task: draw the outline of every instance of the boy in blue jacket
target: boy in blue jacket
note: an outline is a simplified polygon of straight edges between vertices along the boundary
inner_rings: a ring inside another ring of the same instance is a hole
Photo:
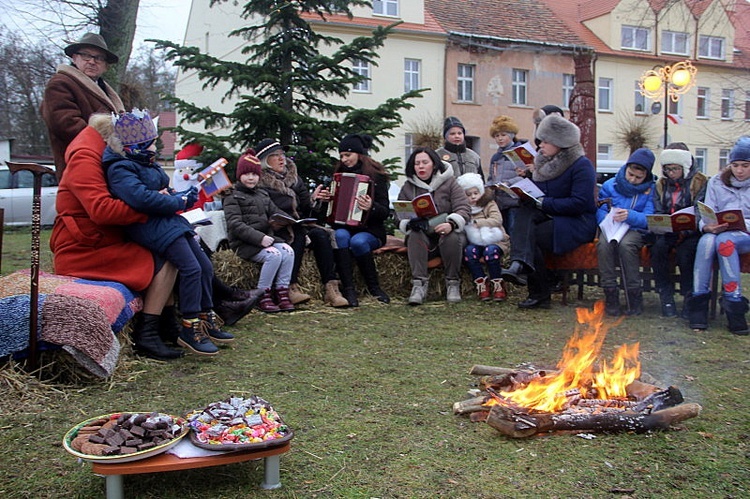
[[[633,152],[615,177],[605,182],[599,192],[599,207],[597,211],[597,222],[601,223],[611,210],[613,221],[627,223],[630,227],[618,244],[612,243],[603,235],[598,239],[597,248],[600,282],[605,294],[605,313],[610,316],[620,316],[620,311],[617,265],[621,266],[624,278],[623,285],[627,294],[627,315],[640,315],[643,311],[642,286],[640,276],[640,253],[644,243],[643,236],[648,228],[646,215],[653,214],[654,208],[652,191],[654,184],[652,169],[655,159],[654,155],[648,148],[640,148]]]

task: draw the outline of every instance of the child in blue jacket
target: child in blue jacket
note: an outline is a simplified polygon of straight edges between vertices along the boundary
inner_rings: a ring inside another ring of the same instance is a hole
[[[135,109],[131,112],[113,116],[114,132],[103,154],[103,163],[111,193],[138,211],[148,215],[147,222],[128,225],[125,230],[134,241],[151,250],[154,254],[171,263],[178,269],[179,291],[179,307],[182,317],[182,329],[177,340],[179,344],[200,355],[217,355],[218,349],[214,343],[228,343],[234,340],[234,336],[220,329],[217,315],[213,312],[212,291],[213,268],[210,260],[194,238],[195,234],[189,222],[176,212],[188,209],[197,201],[198,196],[196,188],[182,192],[176,192],[169,187],[169,177],[155,160],[156,154],[155,141],[159,134],[148,112]]]
[[[620,316],[620,310],[617,266],[621,267],[624,279],[623,285],[627,294],[627,315],[640,315],[643,311],[642,285],[640,275],[640,252],[645,243],[643,237],[647,229],[646,215],[654,213],[653,194],[654,178],[652,172],[655,156],[648,148],[640,148],[633,152],[615,177],[605,182],[599,192],[598,198],[600,205],[597,211],[597,222],[601,223],[611,210],[614,221],[627,223],[629,228],[619,243],[612,243],[602,233],[597,244],[597,248],[600,282],[605,294],[605,314],[612,316]]]

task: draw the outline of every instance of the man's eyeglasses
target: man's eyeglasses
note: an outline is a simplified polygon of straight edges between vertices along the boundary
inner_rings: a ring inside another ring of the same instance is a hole
[[[80,56],[84,61],[88,62],[95,61],[98,63],[106,62],[106,56],[89,54],[90,53],[76,52],[76,55]]]
[[[683,167],[679,166],[676,166],[672,167],[663,167],[663,171],[666,173],[678,172],[683,170]]]

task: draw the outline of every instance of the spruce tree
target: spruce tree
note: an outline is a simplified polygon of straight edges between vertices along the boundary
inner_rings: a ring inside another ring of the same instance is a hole
[[[341,39],[316,33],[302,14],[312,14],[324,19],[333,14],[342,14],[352,18],[351,7],[371,4],[365,0],[250,0],[243,5],[242,17],[249,24],[228,34],[250,40],[243,50],[244,62],[226,61],[201,52],[196,47],[184,47],[168,41],[157,41],[157,47],[168,49],[166,58],[185,71],[195,71],[207,92],[223,82],[229,85],[222,98],[232,98],[236,104],[230,112],[224,113],[201,107],[177,98],[172,99],[185,125],[202,123],[207,130],[229,130],[224,135],[213,133],[197,134],[180,125],[176,131],[186,140],[199,140],[211,153],[232,157],[266,137],[276,138],[291,151],[301,176],[316,181],[330,174],[338,141],[348,133],[366,133],[375,137],[376,145],[393,136],[391,130],[402,122],[400,111],[414,106],[408,101],[421,95],[421,89],[388,99],[373,109],[357,109],[345,103],[350,90],[364,78],[351,69],[353,61],[364,61],[377,66],[378,52],[388,35],[398,23],[374,29],[371,36],[358,37],[346,45]],[[321,53],[320,47],[334,47],[330,55]],[[212,0],[211,6],[226,0]]]

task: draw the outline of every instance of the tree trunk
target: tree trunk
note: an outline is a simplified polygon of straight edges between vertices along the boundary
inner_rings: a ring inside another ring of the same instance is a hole
[[[119,62],[108,70],[104,79],[119,92],[120,83],[126,71],[133,46],[133,42],[136,28],[136,22],[140,0],[109,0],[98,12],[98,18],[100,29],[100,33],[105,40],[110,51],[119,56]],[[129,109],[131,103],[125,102],[125,108]]]

